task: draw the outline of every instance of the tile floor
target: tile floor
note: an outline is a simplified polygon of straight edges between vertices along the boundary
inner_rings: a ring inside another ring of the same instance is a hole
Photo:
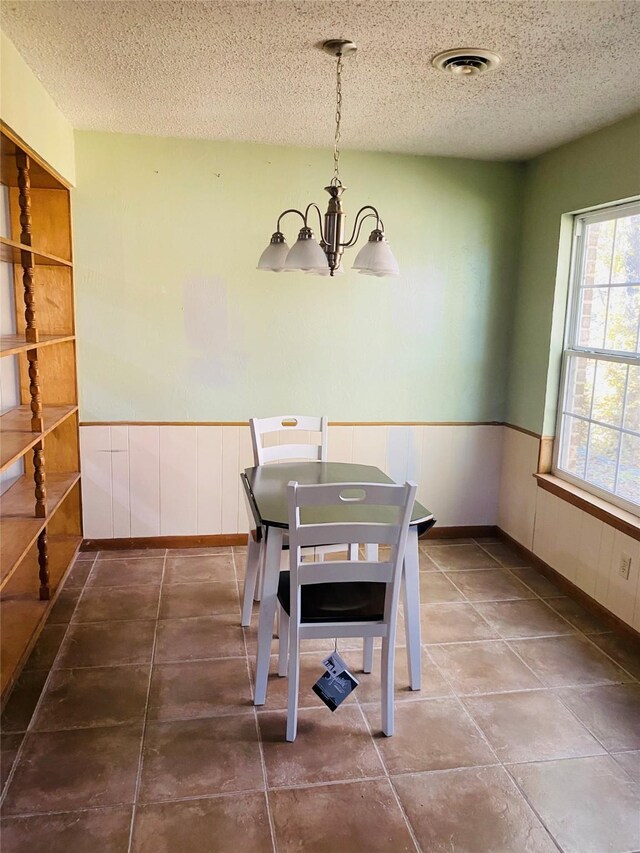
[[[398,636],[396,736],[386,739],[379,734],[379,676],[362,674],[360,687],[333,716],[309,689],[320,673],[325,642],[305,643],[302,663],[299,735],[294,745],[285,742],[286,679],[277,678],[274,656],[267,705],[257,710],[251,705],[256,616],[250,629],[239,628],[239,591],[246,557],[244,548],[81,554],[2,717],[2,853],[203,853],[269,851],[421,851],[616,853],[640,851],[640,648],[583,609],[496,540],[421,543],[421,570],[424,690],[414,694],[408,688],[403,635]],[[361,668],[361,641],[342,641],[340,649],[355,671]]]

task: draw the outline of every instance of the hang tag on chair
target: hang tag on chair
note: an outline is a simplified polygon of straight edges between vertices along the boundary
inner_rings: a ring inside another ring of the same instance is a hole
[[[345,662],[338,653],[335,651],[322,661],[326,671],[313,686],[313,690],[333,713],[360,683],[348,669]]]

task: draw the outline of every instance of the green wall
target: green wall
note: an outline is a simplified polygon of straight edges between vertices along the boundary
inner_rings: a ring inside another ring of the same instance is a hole
[[[76,131],[77,188],[73,197],[81,420],[236,420],[283,411],[325,412],[335,420],[486,421],[504,418],[509,330],[517,257],[522,166],[514,164],[345,151],[342,166],[350,224],[359,205],[377,204],[403,273],[399,278],[376,279],[350,272],[332,279],[296,273],[261,273],[254,268],[282,209],[315,200],[323,207],[332,164],[329,151]],[[299,226],[293,217],[283,225],[290,246]],[[356,253],[347,252],[347,268]]]
[[[513,316],[507,421],[545,435],[554,434],[566,304],[571,233],[570,220],[563,215],[583,209],[629,198],[640,193],[640,113],[625,120],[551,151],[527,163],[524,190],[522,244],[515,311]]]
[[[2,120],[61,175],[71,183],[75,180],[74,136],[72,127],[8,38],[0,30],[0,113]]]

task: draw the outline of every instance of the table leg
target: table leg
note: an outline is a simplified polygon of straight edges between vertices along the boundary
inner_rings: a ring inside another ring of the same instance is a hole
[[[404,613],[410,685],[412,690],[421,690],[421,638],[420,615],[420,592],[417,526],[409,526],[404,562],[403,590],[404,594]]]
[[[270,653],[274,626],[274,622],[277,600],[277,593],[282,547],[283,532],[281,528],[271,527],[267,530],[266,551],[263,568],[263,585],[259,611],[258,640],[257,649],[255,694],[254,705],[264,705],[266,698]]]

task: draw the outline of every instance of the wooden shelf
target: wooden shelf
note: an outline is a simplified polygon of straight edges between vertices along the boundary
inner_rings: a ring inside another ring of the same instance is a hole
[[[33,481],[30,476],[23,475],[1,496],[0,539],[0,590],[4,588],[25,555],[80,477],[78,472],[72,473],[49,473],[46,480],[47,496],[47,518],[34,518],[35,501]]]
[[[24,336],[20,335],[4,335],[0,337],[0,357],[15,355],[28,350],[37,349],[69,341],[75,340],[75,335],[40,335],[40,340],[35,343],[25,341]]]
[[[0,472],[14,463],[32,448],[35,444],[63,422],[73,413],[77,411],[77,405],[59,406],[43,406],[43,416],[44,428],[42,432],[31,432],[31,411],[29,406],[23,405],[11,410],[0,417]]]
[[[51,607],[55,601],[57,593],[81,542],[81,535],[55,535],[49,537],[49,567],[52,596],[50,601],[40,601],[38,595],[39,585],[36,554],[23,562],[3,591],[0,600],[0,632],[1,658],[0,693],[6,697],[35,643]]]
[[[35,264],[47,266],[64,266],[71,267],[73,263],[69,260],[63,259],[49,253],[38,250],[36,247],[25,245],[5,237],[0,237],[0,261],[17,264],[21,264],[21,255],[23,251],[31,253]]]

